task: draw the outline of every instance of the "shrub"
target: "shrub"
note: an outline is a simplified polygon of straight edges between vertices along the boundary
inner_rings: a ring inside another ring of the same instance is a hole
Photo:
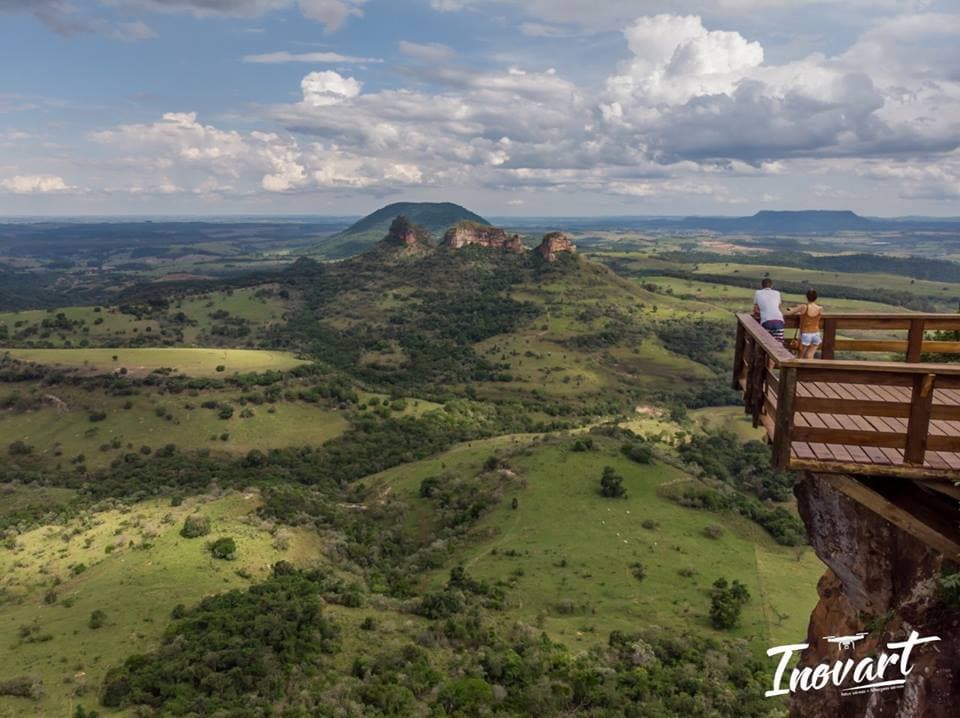
[[[181,530],[180,535],[186,538],[196,538],[209,534],[211,525],[209,517],[198,515],[192,515],[187,517]]]
[[[601,480],[601,494],[606,497],[611,498],[626,498],[627,493],[623,486],[623,478],[615,472],[612,467],[608,466],[604,468]]]
[[[214,558],[224,560],[234,560],[236,557],[236,545],[234,540],[229,537],[223,537],[218,539],[210,544],[210,551]]]
[[[229,419],[233,416],[234,412],[233,407],[228,405],[223,405],[218,412],[218,417],[223,420]]]
[[[659,527],[659,523],[652,519],[645,519],[641,524],[644,529],[651,530],[655,530]]]
[[[637,580],[642,581],[647,575],[646,571],[646,567],[640,562],[636,562],[631,565],[631,573]]]
[[[621,448],[621,452],[626,456],[637,463],[648,464],[652,462],[653,456],[653,452],[652,448],[645,444],[631,443],[626,443]]]
[[[98,422],[103,421],[107,416],[107,412],[100,410],[91,412],[88,416],[89,422]]]
[[[218,365],[214,368],[216,372],[224,372],[226,368],[225,365]]]
[[[24,455],[30,455],[33,451],[33,447],[27,444],[21,440],[17,440],[8,445],[8,454],[13,456]]]
[[[92,629],[98,629],[104,625],[106,620],[106,614],[101,609],[96,609],[91,614],[88,620],[88,626]]]
[[[711,524],[707,526],[703,529],[703,533],[707,538],[714,539],[718,539],[722,537],[724,532],[721,526]]]

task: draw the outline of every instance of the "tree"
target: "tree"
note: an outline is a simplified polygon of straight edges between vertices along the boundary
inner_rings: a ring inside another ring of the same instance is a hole
[[[203,536],[209,533],[211,524],[209,517],[198,515],[192,515],[187,517],[181,530],[180,535],[186,538],[195,538]]]
[[[210,551],[214,558],[225,560],[234,560],[236,556],[236,545],[234,540],[229,537],[222,537],[210,544]]]
[[[611,466],[605,466],[601,479],[601,494],[606,497],[611,498],[626,498],[626,491],[623,486],[623,478],[615,472]]]
[[[750,595],[745,585],[736,580],[730,585],[725,578],[721,577],[715,581],[711,590],[711,603],[710,616],[711,624],[716,628],[722,630],[734,628],[738,624],[743,606],[750,600]]]

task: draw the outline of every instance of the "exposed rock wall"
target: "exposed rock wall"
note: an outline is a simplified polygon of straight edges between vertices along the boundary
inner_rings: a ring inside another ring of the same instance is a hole
[[[462,222],[451,228],[445,233],[442,245],[454,249],[458,249],[471,245],[505,250],[516,253],[524,253],[526,249],[518,235],[508,235],[504,229],[468,222]]]
[[[576,252],[576,247],[567,236],[560,232],[552,232],[545,235],[541,243],[535,250],[548,262],[553,262],[557,260],[557,254],[564,252]]]
[[[890,642],[902,640],[914,629],[922,636],[938,635],[942,641],[924,646],[911,655],[912,672],[903,688],[843,696],[837,688],[795,693],[790,704],[790,718],[952,718],[960,714],[960,611],[946,607],[937,597],[937,583],[944,557],[870,510],[815,477],[807,476],[795,486],[798,506],[814,550],[829,568],[818,584],[820,600],[811,615],[806,642],[811,646],[801,655],[801,666],[814,666],[824,661],[833,663],[840,655],[858,660],[876,653]],[[823,640],[828,636],[852,635],[862,632],[870,633],[850,651]]]

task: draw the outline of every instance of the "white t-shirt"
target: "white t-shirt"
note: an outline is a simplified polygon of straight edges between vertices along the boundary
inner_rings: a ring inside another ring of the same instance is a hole
[[[761,316],[761,323],[772,320],[783,320],[783,315],[780,309],[781,301],[781,296],[779,292],[771,288],[767,288],[756,291],[754,299],[754,303],[759,307]]]

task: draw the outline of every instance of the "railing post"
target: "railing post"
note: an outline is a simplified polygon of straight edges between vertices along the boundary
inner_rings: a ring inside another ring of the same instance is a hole
[[[743,389],[740,384],[743,368],[743,363],[746,340],[746,333],[742,322],[738,319],[737,324],[735,345],[734,352],[734,364],[732,382],[732,389],[739,391]]]
[[[747,382],[750,389],[749,397],[746,403],[747,412],[752,414],[753,428],[759,427],[760,422],[760,415],[763,409],[765,394],[764,390],[766,373],[768,368],[768,356],[760,343],[755,341],[750,365],[748,369],[748,378]]]
[[[821,358],[827,360],[832,360],[835,356],[835,351],[837,328],[837,319],[824,319],[824,325],[823,340],[821,350]]]
[[[794,421],[796,389],[797,385],[797,369],[793,367],[781,366],[779,377],[776,414],[774,418],[774,433],[772,462],[774,468],[781,471],[787,469],[790,461]]]
[[[914,377],[910,414],[908,422],[906,447],[904,453],[904,461],[908,464],[922,466],[924,462],[929,430],[936,376],[932,374],[919,374]]]
[[[908,345],[906,361],[909,363],[917,363],[921,361],[922,351],[922,347],[924,336],[924,325],[925,323],[923,319],[911,319],[908,335]]]

